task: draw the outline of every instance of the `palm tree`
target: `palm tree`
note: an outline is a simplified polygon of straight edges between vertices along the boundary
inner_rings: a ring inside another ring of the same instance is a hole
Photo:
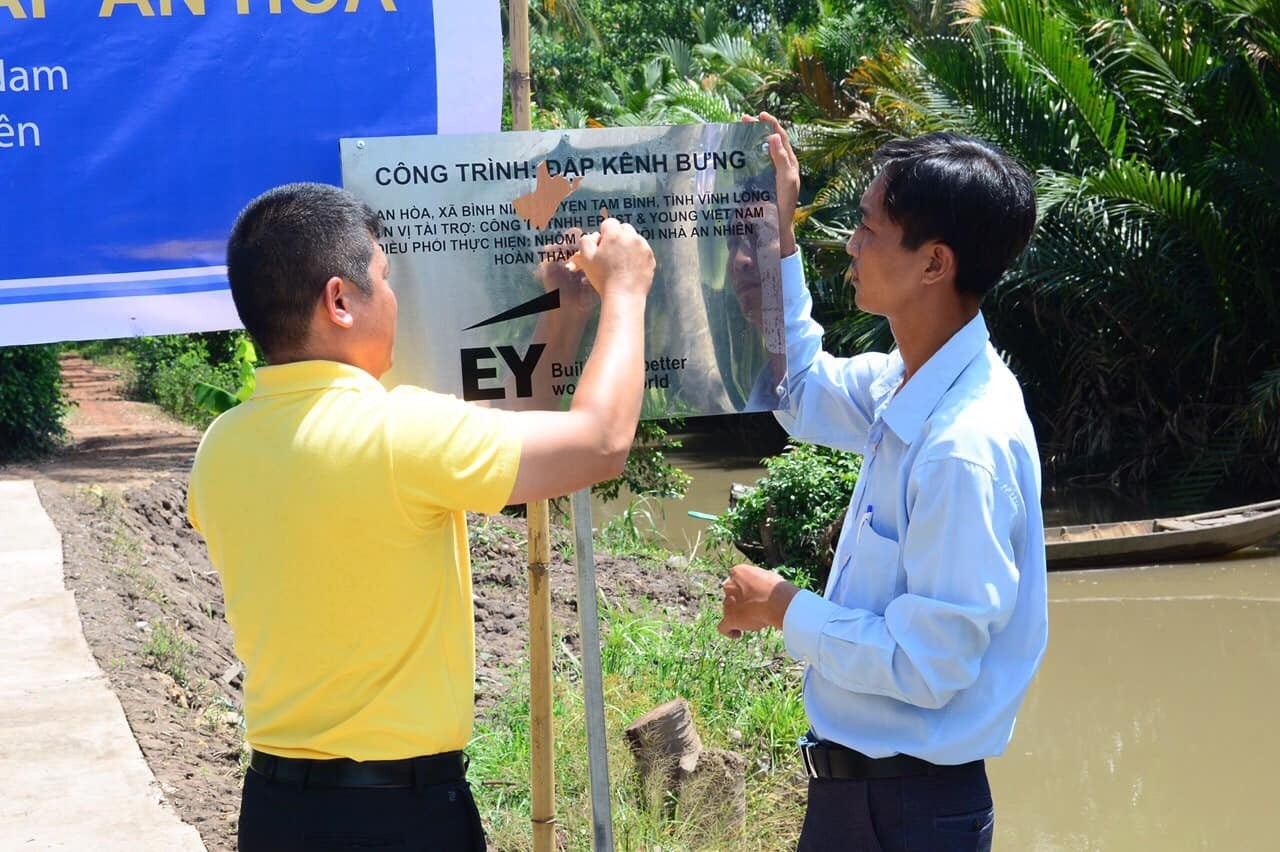
[[[916,23],[911,36],[878,55],[855,62],[843,79],[848,113],[816,122],[804,136],[806,165],[826,173],[809,213],[816,236],[838,237],[870,175],[861,164],[887,138],[946,129],[990,138],[1036,170],[1040,225],[1034,244],[997,290],[988,311],[995,333],[1025,382],[1051,471],[1136,487],[1150,484],[1168,498],[1197,502],[1229,476],[1236,486],[1273,486],[1280,473],[1280,59],[1280,5],[1268,0],[1058,0],[965,0],[942,31]],[[835,324],[834,339],[854,349],[887,335],[880,325],[856,313]]]
[[[734,24],[714,6],[693,13],[698,41],[692,44],[671,36],[657,36],[653,56],[640,68],[629,72],[615,71],[612,82],[597,86],[596,108],[599,112],[598,124],[639,125],[726,122],[736,121],[744,112],[754,111],[755,102],[775,64],[759,49],[742,24]]]

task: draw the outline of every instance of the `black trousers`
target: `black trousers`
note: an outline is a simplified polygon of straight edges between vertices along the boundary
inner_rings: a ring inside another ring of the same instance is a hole
[[[856,850],[860,852],[990,852],[994,826],[994,810],[984,763],[944,769],[940,774],[869,780],[839,780],[809,779],[808,804],[798,848],[799,852],[832,852],[836,850]]]
[[[415,788],[341,788],[303,787],[295,783],[272,781],[250,769],[245,776],[240,813],[238,847],[243,852],[338,852],[374,850],[439,850],[443,852],[484,852],[486,845],[479,816],[468,782],[464,780]]]

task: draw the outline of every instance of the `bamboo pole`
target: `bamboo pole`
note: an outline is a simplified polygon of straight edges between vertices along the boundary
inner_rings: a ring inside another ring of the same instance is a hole
[[[549,507],[546,499],[527,504],[531,678],[530,693],[531,778],[531,815],[534,852],[552,852],[555,848],[555,822],[552,705],[551,644],[551,603],[548,571],[550,559]],[[531,130],[531,93],[528,0],[510,0],[508,20],[511,67],[509,81],[514,131]]]
[[[513,129],[519,131],[531,130],[531,104],[529,28],[528,13],[528,0],[509,0],[509,43],[511,66],[509,80],[512,108]]]
[[[531,672],[530,706],[532,819],[534,852],[550,852],[555,849],[555,822],[552,705],[551,638],[551,601],[548,571],[550,560],[549,509],[547,499],[528,503],[530,643]]]

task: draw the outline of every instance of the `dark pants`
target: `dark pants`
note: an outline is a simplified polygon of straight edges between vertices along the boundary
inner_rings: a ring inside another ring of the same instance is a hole
[[[798,847],[799,852],[831,852],[835,850],[882,852],[990,852],[994,825],[993,804],[984,764],[980,762],[962,767],[946,768],[941,774],[867,780],[840,780],[810,779],[806,815]]]
[[[303,787],[296,783],[270,780],[250,769],[245,776],[240,814],[238,848],[244,852],[290,852],[295,849],[310,852],[336,852],[340,850],[428,850],[482,852],[486,847],[479,815],[468,783],[464,780],[415,788],[339,788]]]

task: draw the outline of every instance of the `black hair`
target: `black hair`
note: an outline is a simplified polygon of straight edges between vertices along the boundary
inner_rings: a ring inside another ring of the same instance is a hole
[[[989,291],[1027,245],[1035,227],[1036,207],[1032,179],[1024,168],[999,148],[979,139],[951,133],[934,133],[886,144],[873,153],[873,161],[882,171],[885,186],[884,203],[888,217],[903,229],[903,246],[912,250],[933,239],[951,247],[957,260],[956,289],[981,295]]]
[[[268,356],[298,347],[305,342],[312,314],[328,280],[336,275],[356,285],[364,294],[373,292],[368,272],[379,222],[373,210],[348,192],[327,184],[295,183],[271,189],[249,203],[236,220],[227,244],[227,272],[234,304],[242,323]]]

